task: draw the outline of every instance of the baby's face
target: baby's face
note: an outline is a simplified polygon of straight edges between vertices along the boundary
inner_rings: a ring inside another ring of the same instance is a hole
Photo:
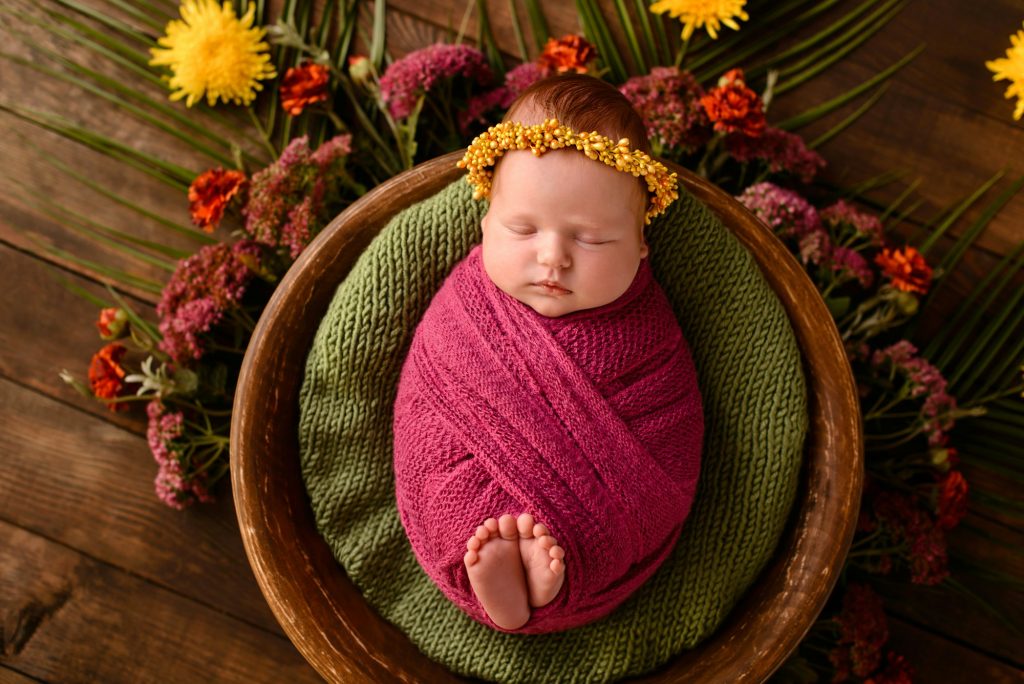
[[[575,311],[597,307],[614,301],[628,289],[648,248],[641,235],[645,205],[636,177],[590,159],[576,150],[552,150],[539,157],[526,150],[508,151],[501,161],[496,182],[490,194],[490,206],[482,221],[482,257],[486,273],[500,289],[547,317],[558,317]],[[562,289],[545,288],[540,281],[555,281]]]

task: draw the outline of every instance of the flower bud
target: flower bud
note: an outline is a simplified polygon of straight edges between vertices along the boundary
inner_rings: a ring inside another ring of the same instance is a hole
[[[96,324],[102,339],[107,340],[112,340],[120,338],[128,321],[127,313],[122,309],[115,307],[111,307],[102,309]]]
[[[348,58],[349,74],[353,82],[358,86],[362,88],[367,88],[370,82],[372,75],[372,64],[366,56],[360,55],[355,55]]]
[[[894,298],[897,309],[905,316],[913,316],[918,310],[918,298],[909,292],[899,290]]]

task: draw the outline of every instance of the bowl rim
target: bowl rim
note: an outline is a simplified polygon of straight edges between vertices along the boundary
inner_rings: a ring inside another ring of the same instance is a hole
[[[306,247],[275,289],[259,319],[245,354],[235,390],[230,436],[231,485],[243,543],[257,582],[282,628],[309,663],[327,680],[351,682],[414,681],[469,682],[421,653],[401,630],[382,618],[362,597],[317,531],[298,463],[298,394],[305,360],[316,330],[337,287],[366,246],[396,212],[431,195],[465,173],[454,165],[464,152],[460,150],[424,162],[380,184],[346,208]],[[692,649],[683,651],[655,671],[628,681],[709,682],[766,680],[798,645],[819,614],[836,583],[854,535],[863,476],[863,433],[854,377],[837,328],[815,285],[780,239],[737,200],[704,179],[674,163],[662,160],[679,178],[682,187],[711,210],[754,257],[762,273],[784,306],[800,346],[808,394],[809,425],[797,494],[784,532],[769,563],[714,633]]]

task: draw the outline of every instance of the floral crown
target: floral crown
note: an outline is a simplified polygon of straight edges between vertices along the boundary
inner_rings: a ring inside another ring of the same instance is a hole
[[[489,195],[493,178],[493,167],[497,159],[508,150],[523,150],[528,148],[538,157],[551,149],[574,147],[590,158],[637,177],[644,176],[652,197],[645,217],[645,225],[649,225],[652,218],[663,212],[678,196],[676,172],[669,172],[665,166],[638,148],[630,152],[629,138],[623,138],[616,142],[595,132],[576,132],[551,117],[540,124],[526,126],[516,121],[503,122],[490,127],[473,140],[462,159],[457,162],[457,167],[468,169],[467,181],[476,188],[472,198],[480,199]]]

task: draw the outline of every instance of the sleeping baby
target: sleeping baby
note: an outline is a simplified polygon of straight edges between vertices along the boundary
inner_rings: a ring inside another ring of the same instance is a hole
[[[482,242],[452,269],[418,325],[401,373],[394,409],[394,458],[397,507],[417,560],[441,591],[472,618],[504,632],[541,633],[573,628],[606,616],[648,580],[674,548],[696,493],[703,436],[702,404],[690,351],[669,302],[651,273],[644,228],[677,197],[675,175],[649,157],[644,123],[614,86],[587,75],[567,74],[540,80],[520,95],[501,122],[476,138],[459,165],[489,206],[481,222]]]

